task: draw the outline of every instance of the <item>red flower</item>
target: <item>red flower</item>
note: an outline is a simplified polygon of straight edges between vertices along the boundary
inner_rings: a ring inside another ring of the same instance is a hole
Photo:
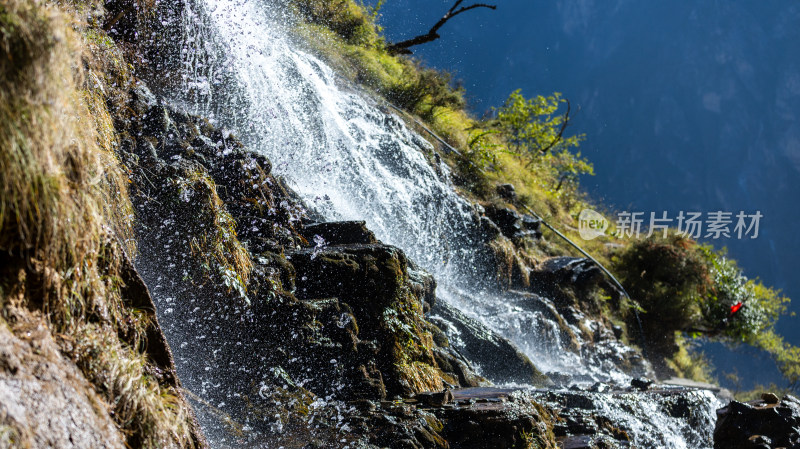
[[[743,306],[742,302],[737,302],[735,305],[731,306],[730,310],[730,314],[732,315],[739,311]]]

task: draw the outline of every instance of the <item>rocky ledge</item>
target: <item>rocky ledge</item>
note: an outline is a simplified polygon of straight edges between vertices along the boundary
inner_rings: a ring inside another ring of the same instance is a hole
[[[748,402],[731,401],[727,406],[717,411],[718,418],[714,434],[715,443],[714,449],[761,449],[784,448],[800,448],[800,400],[792,396],[786,396],[782,399],[771,393],[763,394],[761,399]]]

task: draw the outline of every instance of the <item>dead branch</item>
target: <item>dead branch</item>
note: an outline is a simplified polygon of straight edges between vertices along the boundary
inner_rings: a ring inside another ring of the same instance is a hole
[[[458,8],[464,0],[456,0],[452,7],[448,11],[426,34],[419,35],[413,38],[389,45],[385,49],[391,54],[411,54],[410,47],[430,42],[440,38],[438,31],[447,21],[460,14],[473,9],[480,8],[486,8],[495,10],[496,6],[482,3],[478,3]]]
[[[557,135],[550,144],[539,150],[542,154],[546,153],[562,140],[564,132],[569,123],[570,117],[571,105],[568,99],[566,99],[567,107],[559,133]]]

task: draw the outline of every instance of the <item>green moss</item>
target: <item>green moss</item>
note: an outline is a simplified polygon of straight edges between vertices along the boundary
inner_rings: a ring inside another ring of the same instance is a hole
[[[195,213],[194,221],[197,226],[189,244],[192,255],[198,259],[207,271],[215,271],[221,278],[229,292],[235,292],[248,303],[247,288],[253,265],[249,251],[243,247],[236,234],[236,223],[217,194],[215,181],[204,171],[197,170],[189,173],[187,177],[175,180],[177,197],[172,200],[179,202],[191,201],[192,209]]]
[[[334,32],[347,43],[355,45],[374,45],[381,40],[374,24],[374,17],[369,14],[365,7],[350,0],[292,0],[290,3],[299,14],[311,23],[322,25]]]

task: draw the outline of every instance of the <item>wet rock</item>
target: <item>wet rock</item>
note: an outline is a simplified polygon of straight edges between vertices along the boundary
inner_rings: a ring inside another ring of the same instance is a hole
[[[423,314],[429,314],[436,301],[436,297],[435,293],[437,284],[434,277],[409,259],[407,268],[410,287],[414,295],[421,299],[423,307]]]
[[[588,391],[601,393],[609,391],[612,388],[608,384],[600,382],[595,382],[595,383],[591,385],[588,389]]]
[[[631,387],[635,389],[644,391],[649,389],[654,383],[654,381],[650,379],[644,378],[633,378],[630,383]]]
[[[367,229],[365,221],[342,221],[340,222],[330,222],[307,224],[302,228],[301,233],[311,244],[315,244],[317,236],[323,240],[322,244],[327,245],[362,244],[370,244],[379,243],[373,232]]]
[[[529,215],[521,215],[512,209],[493,204],[489,204],[485,209],[485,215],[495,224],[502,234],[508,238],[517,240],[528,237],[535,240],[541,238],[540,225],[540,221]]]
[[[440,407],[446,404],[452,403],[454,399],[453,394],[450,389],[446,389],[442,392],[426,393],[420,393],[416,394],[413,398],[419,403],[423,405],[436,407]]]
[[[765,403],[769,405],[778,404],[780,400],[778,396],[773,393],[762,393],[761,398]]]
[[[631,447],[627,442],[621,442],[605,435],[581,435],[579,436],[571,436],[560,439],[561,449],[614,449]]]
[[[555,257],[546,260],[541,265],[532,275],[532,281],[549,290],[561,284],[568,284],[577,288],[584,288],[602,279],[603,274],[599,267],[590,260],[586,258],[562,257]]]
[[[486,259],[487,266],[494,268],[493,276],[496,281],[496,285],[500,290],[517,289],[527,289],[530,285],[530,266],[532,262],[524,256],[513,242],[506,237],[500,236],[492,241],[487,245],[491,252],[491,257]]]
[[[496,191],[499,197],[509,202],[515,202],[517,199],[517,194],[515,188],[512,184],[501,184],[496,187]]]
[[[787,396],[778,402],[770,404],[763,400],[744,403],[736,401],[732,401],[725,407],[717,411],[718,418],[714,433],[714,449],[740,449],[759,447],[793,447],[800,444],[800,401],[792,396]]]
[[[523,232],[522,236],[526,236],[531,237],[535,240],[541,239],[541,220],[538,219],[528,214],[521,215]]]
[[[511,342],[442,301],[438,301],[432,311],[431,321],[447,333],[453,335],[451,342],[464,357],[480,365],[491,381],[498,383],[507,383],[514,382],[535,385],[544,385],[549,383],[547,377],[538,370],[529,359],[514,346]]]
[[[482,216],[480,219],[480,228],[483,240],[488,242],[493,240],[502,234],[502,230],[488,217]]]
[[[431,411],[443,422],[442,436],[448,441],[451,449],[512,448],[527,449],[533,444],[543,449],[556,447],[550,428],[553,419],[550,411],[533,401],[530,396],[514,390],[489,388],[472,388],[453,391],[455,406],[437,408]]]
[[[375,341],[379,349],[376,361],[382,374],[388,395],[402,394],[406,395],[427,391],[437,391],[442,389],[444,380],[456,382],[455,377],[445,376],[436,363],[432,350],[434,345],[433,339],[422,313],[422,298],[415,295],[409,277],[407,260],[403,252],[395,247],[379,244],[362,245],[344,245],[303,250],[287,253],[287,257],[296,270],[296,296],[300,299],[308,299],[336,297],[351,308],[359,329],[359,339]]]
[[[457,377],[459,385],[463,387],[475,387],[487,384],[487,380],[477,375],[469,362],[456,350],[450,346],[448,341],[445,347],[438,347],[434,349],[434,357],[439,367],[445,372],[452,373]],[[434,340],[436,341],[436,334],[434,334]],[[439,329],[434,327],[434,331]],[[442,344],[437,341],[437,344]]]
[[[485,213],[498,227],[506,237],[511,238],[516,234],[522,231],[521,219],[518,213],[511,209],[492,204],[487,207]]]
[[[567,436],[560,440],[560,442],[562,449],[594,449],[594,437],[587,435],[581,435],[579,436]]]

